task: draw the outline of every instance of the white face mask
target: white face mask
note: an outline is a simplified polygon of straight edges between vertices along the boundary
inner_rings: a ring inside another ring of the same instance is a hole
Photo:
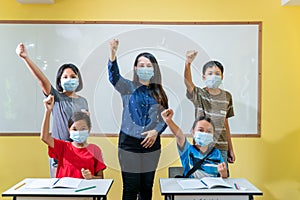
[[[140,80],[145,81],[149,81],[154,75],[154,68],[152,67],[138,67],[136,71],[137,75],[138,76]]]
[[[61,81],[61,85],[64,90],[68,92],[72,92],[76,90],[79,84],[79,80],[76,78],[71,78],[69,79],[62,79]]]
[[[208,88],[218,88],[222,82],[221,76],[217,75],[206,75],[205,84]]]
[[[88,130],[72,131],[71,129],[70,134],[70,138],[75,142],[80,143],[84,143],[87,139],[89,135],[89,131]]]
[[[197,131],[195,132],[193,137],[196,144],[200,146],[206,146],[213,142],[213,134],[204,132]]]

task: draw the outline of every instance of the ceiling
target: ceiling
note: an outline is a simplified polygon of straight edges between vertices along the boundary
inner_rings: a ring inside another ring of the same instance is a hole
[[[300,0],[282,0],[282,6],[299,6],[300,4]]]

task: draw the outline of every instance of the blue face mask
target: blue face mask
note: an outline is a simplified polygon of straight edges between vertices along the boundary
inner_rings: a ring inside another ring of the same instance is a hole
[[[87,139],[89,135],[89,131],[87,130],[83,130],[79,131],[70,131],[70,138],[75,142],[80,143],[84,143]]]
[[[209,88],[218,88],[222,82],[221,76],[217,75],[207,75],[205,81],[206,86]]]
[[[193,137],[196,144],[200,146],[206,146],[213,142],[213,134],[204,132],[197,131],[195,132]]]
[[[61,85],[63,89],[64,90],[68,92],[72,92],[75,91],[79,84],[79,80],[76,78],[72,78],[70,79],[61,79]]]
[[[136,71],[137,75],[138,76],[140,80],[145,81],[149,81],[154,75],[154,68],[152,67],[138,67]]]

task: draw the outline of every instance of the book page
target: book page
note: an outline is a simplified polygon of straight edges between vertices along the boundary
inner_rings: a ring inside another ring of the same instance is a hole
[[[200,189],[209,188],[204,184],[203,183],[200,179],[197,179],[192,178],[188,179],[178,179],[177,181],[180,186],[185,190],[186,189]]]
[[[38,179],[34,180],[27,185],[26,184],[26,188],[34,189],[43,188],[51,188],[54,183],[59,179],[56,178],[40,178],[42,179]]]
[[[222,187],[226,187],[231,188],[233,187],[226,182],[220,177],[205,177],[201,179],[203,182],[204,183],[209,187],[207,188]]]
[[[83,179],[75,178],[65,177],[60,179],[59,180],[54,186],[53,184],[53,188],[63,187],[66,188],[78,188],[79,185]]]
[[[47,188],[78,188],[79,185],[83,179],[76,178],[64,177],[64,178],[57,179],[59,178],[43,178],[34,180],[28,184],[26,188],[36,189]]]

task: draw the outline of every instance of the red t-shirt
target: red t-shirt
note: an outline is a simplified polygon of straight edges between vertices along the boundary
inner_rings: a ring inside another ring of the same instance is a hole
[[[105,170],[106,166],[103,161],[101,149],[96,145],[92,144],[88,144],[88,146],[84,148],[78,148],[73,146],[71,142],[67,142],[62,140],[54,139],[54,148],[48,147],[48,155],[52,158],[58,159],[58,164],[56,176],[58,178],[66,177],[83,178],[81,171],[82,168],[91,170],[92,175],[96,175],[100,170]]]

